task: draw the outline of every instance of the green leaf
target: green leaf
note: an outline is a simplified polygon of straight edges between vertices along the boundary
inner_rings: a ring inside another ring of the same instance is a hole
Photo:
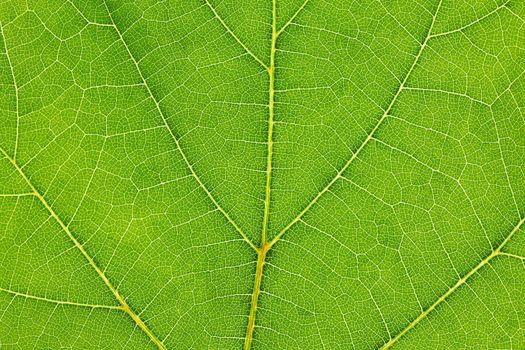
[[[5,349],[443,349],[508,349],[525,347],[525,2],[520,0],[355,0],[265,0],[139,0],[1,0],[0,15],[0,348]]]

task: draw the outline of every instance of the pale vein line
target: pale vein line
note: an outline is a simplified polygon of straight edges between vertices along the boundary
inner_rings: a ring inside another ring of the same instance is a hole
[[[438,33],[431,35],[431,39],[432,38],[448,35],[453,33],[460,32],[480,22],[484,19],[492,15],[501,9],[505,7],[511,1],[509,0],[508,0],[490,12],[483,16],[468,24],[453,30],[448,31],[446,32]]]
[[[104,1],[107,11],[112,22],[112,25],[124,46],[129,56],[133,62],[140,77],[150,97],[154,103],[159,114],[160,115],[165,126],[175,143],[180,154],[191,173],[199,185],[204,191],[209,198],[216,207],[225,217],[239,233],[242,237],[249,245],[253,249],[257,252],[257,248],[251,241],[240,227],[220,205],[198,176],[181,147],[179,140],[169,125],[166,117],[160,106],[159,102],[155,97],[152,92],[147,81],[144,76],[137,61],[123,37],[120,30],[116,24],[110,11],[105,1]]]
[[[302,28],[310,29],[311,30],[318,31],[331,34],[335,36],[341,37],[350,40],[358,40],[358,37],[345,34],[332,30],[325,28],[297,23],[290,23],[290,25],[293,25]]]
[[[507,10],[514,16],[518,19],[525,23],[525,19],[523,18],[515,12],[509,7],[506,7]]]
[[[75,302],[67,301],[52,299],[45,297],[37,296],[19,292],[3,288],[0,287],[0,291],[19,297],[22,297],[46,302],[55,304],[76,306],[92,308],[100,308],[109,309],[124,310],[122,305],[118,306],[114,305],[108,305],[88,304]]]
[[[10,161],[20,175],[26,182],[48,212],[53,217],[75,246],[77,248],[110,290],[121,305],[121,309],[127,313],[135,322],[139,327],[152,341],[160,350],[167,350],[164,345],[130,306],[113,285],[100,267],[96,263],[64,222],[54,210],[15,161],[15,160],[6,153],[4,149],[0,148],[0,152]]]
[[[501,252],[498,254],[505,256],[506,256],[517,259],[525,261],[525,257],[510,253],[505,252]]]
[[[430,92],[443,93],[443,94],[455,96],[465,98],[482,105],[487,107],[491,107],[491,104],[475,98],[467,94],[450,91],[439,89],[427,88],[411,87],[407,86],[403,89],[413,91]]]
[[[3,197],[17,197],[30,196],[34,196],[34,193],[32,192],[28,192],[30,193],[11,194],[0,194],[0,198]]]
[[[467,282],[469,278],[496,256],[501,255],[509,255],[509,253],[504,253],[500,251],[512,238],[518,231],[525,221],[525,215],[513,229],[510,233],[497,248],[493,250],[490,254],[479,263],[461,278],[441,296],[428,308],[418,316],[408,325],[393,338],[383,345],[379,350],[384,350],[389,348],[414,327],[431,312],[448,297],[461,286]]]
[[[509,176],[509,173],[502,146],[501,138],[499,132],[498,124],[494,115],[494,113],[492,109],[491,108],[490,112],[494,126],[494,128],[497,140],[501,161],[504,169],[507,182],[508,185],[512,196],[515,208],[518,215],[520,215],[520,211],[517,199]]]
[[[211,10],[216,18],[218,19],[221,24],[227,31],[243,48],[247,53],[251,56],[262,66],[266,69],[268,69],[268,66],[251,51],[236,35],[219,15],[215,9],[208,0],[205,0],[205,1],[207,5]]]
[[[10,57],[7,47],[6,36],[5,38],[3,27],[0,22],[0,33],[2,37],[4,44],[4,48],[10,70],[12,76],[15,93],[15,97],[16,105],[15,109],[16,115],[16,123],[15,144],[13,154],[13,159],[16,160],[17,152],[18,148],[19,134],[19,121],[20,117],[19,108],[19,96],[17,82],[15,77],[14,70]]]
[[[480,226],[489,245],[492,245],[487,232],[483,225],[482,221],[476,210],[473,202],[465,189],[460,181],[460,177],[456,178],[446,173],[427,164],[408,152],[401,149],[381,140],[374,137],[373,139],[377,142],[392,150],[400,153],[404,155],[410,159],[423,166],[431,171],[439,174],[455,182],[462,192],[468,202],[470,207]],[[448,252],[443,248],[447,254],[448,256]]]
[[[72,0],[66,0],[76,11],[85,21],[88,25],[94,25],[104,27],[112,27],[112,24],[94,22],[90,20],[84,14]]]
[[[299,14],[305,7],[310,0],[305,0],[304,2],[289,20],[283,26],[277,33],[276,35],[277,37],[291,24],[292,24],[295,19]]]
[[[397,91],[393,97],[390,103],[379,120],[363,142],[341,169],[337,172],[336,176],[320,191],[292,221],[279,232],[269,244],[270,248],[293,226],[306,214],[309,210],[331,187],[342,175],[359,154],[362,151],[372,138],[375,133],[387,117],[389,113],[403,89],[405,84],[416,66],[427,44],[430,39],[433,26],[438,13],[441,6],[442,0],[440,0],[437,7],[426,35],[411,66],[407,72]]]
[[[525,73],[525,70],[523,70],[515,79],[511,81],[507,88],[497,95],[491,103],[491,106],[495,104],[507,91],[511,91],[511,89],[516,82],[521,81],[522,77]]]

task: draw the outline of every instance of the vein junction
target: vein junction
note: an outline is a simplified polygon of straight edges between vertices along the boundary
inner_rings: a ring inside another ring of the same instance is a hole
[[[274,107],[275,83],[275,57],[276,43],[278,35],[276,28],[276,0],[272,0],[272,31],[270,55],[270,66],[266,68],[269,76],[269,115],[268,124],[267,155],[266,181],[263,220],[261,238],[261,246],[257,250],[257,262],[251,301],[248,323],[245,339],[244,350],[250,350],[254,330],[258,299],[260,292],[264,266],[267,252],[270,247],[266,242],[270,205],[273,146]]]
[[[171,130],[166,120],[157,100],[150,90],[146,81],[140,70],[138,62],[132,54],[116,24],[112,24],[135,65],[141,78],[164,121],[166,127],[172,136],[186,163],[192,174],[211,200],[248,243],[257,252],[257,258],[249,317],[243,349],[248,350],[251,346],[256,319],[258,300],[260,293],[264,266],[268,252],[292,226],[299,222],[302,218],[318,200],[342,175],[374,136],[374,134],[387,117],[402,90],[406,89],[405,84],[418,62],[429,39],[449,33],[432,34],[432,29],[441,1],[438,6],[427,34],[420,47],[414,61],[386,109],[378,122],[363,142],[333,179],[328,184],[292,221],[268,243],[267,235],[270,212],[273,145],[274,111],[275,97],[275,56],[277,39],[305,7],[309,0],[305,1],[299,9],[283,27],[277,30],[276,25],[276,0],[272,0],[271,44],[269,66],[261,60],[246,47],[219,16],[208,0],[205,0],[215,16],[240,45],[267,71],[269,79],[268,96],[268,124],[266,178],[263,220],[261,234],[261,243],[258,248],[248,239],[237,225],[220,206],[196,174],[179,145],[178,140]],[[159,349],[166,349],[166,347],[131,308],[105,274],[105,270],[100,268],[71,231],[46,200],[23,171],[17,164],[15,156],[10,157],[4,150],[0,149],[1,153],[9,160],[31,188],[32,192],[21,194],[6,194],[1,196],[14,196],[35,195],[49,213],[57,222],[111,291],[118,302],[119,306],[101,305],[93,305],[49,299],[0,288],[0,291],[14,295],[48,302],[97,308],[107,308],[125,311]],[[519,222],[501,244],[471,270],[462,277],[430,306],[400,332],[383,345],[382,349],[388,349],[404,335],[413,328],[459,287],[466,283],[475,273],[497,256],[505,256],[521,259],[525,258],[501,251],[525,222],[525,216]]]
[[[275,98],[275,56],[277,40],[279,36],[283,31],[305,7],[309,0],[306,0],[302,5],[284,26],[279,31],[277,27],[276,0],[272,0],[272,13],[270,59],[270,64],[266,68],[269,76],[268,101],[269,116],[268,121],[267,155],[266,178],[264,209],[261,238],[261,246],[256,249],[257,253],[257,261],[248,322],[244,345],[244,350],[250,350],[255,324],[257,308],[263,274],[263,270],[267,254],[269,250],[275,242],[269,244],[267,241],[267,234],[270,210],[271,182],[273,147],[274,112]]]
[[[519,230],[525,221],[525,215],[513,229],[510,233],[496,249],[495,249],[485,258],[461,278],[429,307],[419,315],[395,336],[382,346],[379,350],[384,350],[388,349],[398,341],[403,336],[414,327],[456,290],[468,281],[468,279],[484,266],[497,256],[509,256],[523,260],[524,258],[513,254],[502,252],[502,250],[505,246]]]
[[[257,253],[257,261],[248,324],[245,337],[244,350],[250,350],[254,331],[257,307],[266,256],[269,250],[281,239],[283,235],[299,221],[332,186],[339,179],[369,142],[387,117],[401,93],[405,88],[406,83],[417,65],[427,44],[431,38],[439,36],[433,34],[433,28],[442,3],[442,0],[437,5],[426,34],[411,65],[400,84],[398,89],[390,101],[382,116],[361,144],[335,176],[294,219],[279,232],[271,241],[267,243],[267,233],[269,214],[271,187],[272,155],[273,147],[274,100],[275,88],[275,51],[277,39],[284,30],[304,8],[309,0],[306,0],[298,10],[280,30],[276,30],[276,0],[272,0],[272,33],[270,59],[270,65],[266,67],[269,75],[269,110],[268,133],[268,146],[264,213],[260,247],[256,249]],[[496,256],[507,256],[523,260],[524,258],[503,252],[503,248],[520,228],[525,221],[525,216],[500,245],[495,249],[484,259],[460,279],[428,308],[400,332],[383,345],[380,349],[388,349],[432,311],[451,294],[466,282],[473,275]],[[254,55],[243,45],[250,55]],[[257,62],[261,62],[258,58],[254,57]]]
[[[122,310],[128,314],[136,324],[150,339],[159,349],[163,350],[167,349],[160,339],[156,336],[133,309],[129,305],[105,274],[104,270],[100,268],[91,256],[86,250],[77,238],[70,230],[68,226],[54,210],[44,197],[38,190],[16,161],[7,154],[4,150],[0,148],[0,152],[14,167],[18,173],[24,180],[31,190],[31,193],[38,198],[41,203],[70,239],[74,245],[81,253],[102,280],[110,290],[120,305],[117,307],[105,307],[108,308],[113,308]],[[34,299],[38,299],[59,304],[68,304],[81,305],[77,303],[56,301],[40,297],[33,297],[26,295],[24,296]],[[12,294],[22,296],[22,294],[17,292],[9,291]],[[100,307],[105,306],[83,305],[81,306]],[[2,291],[8,292],[6,289]]]

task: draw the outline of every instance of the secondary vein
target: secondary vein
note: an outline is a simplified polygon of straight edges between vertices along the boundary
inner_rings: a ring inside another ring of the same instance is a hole
[[[291,24],[292,24],[295,19],[299,14],[306,6],[309,1],[310,0],[305,0],[301,6],[298,9],[287,22],[283,25],[281,29],[279,29],[277,33],[277,37],[284,32],[287,27]]]
[[[77,306],[91,308],[99,308],[110,309],[123,310],[122,306],[111,305],[89,304],[82,303],[69,301],[52,299],[45,297],[37,296],[19,292],[8,289],[2,288],[0,286],[0,291],[9,294],[20,297],[42,301],[55,304]]]
[[[10,57],[7,46],[6,38],[4,32],[2,24],[0,22],[0,32],[4,45],[5,54],[7,59],[13,81],[13,84],[15,92],[15,104],[16,120],[15,139],[15,143],[13,153],[13,160],[14,158],[16,161],[19,139],[19,126],[20,122],[19,101],[19,95],[17,81],[15,77],[14,70]]]
[[[430,306],[420,314],[393,338],[392,338],[379,349],[384,350],[388,349],[409,331],[415,327],[420,322],[440,304],[460,287],[464,284],[480,269],[498,255],[515,256],[515,255],[509,253],[501,252],[503,248],[512,238],[524,223],[525,221],[525,215],[513,229],[510,233],[496,249],[495,249],[486,257],[462,277]]]
[[[251,51],[237,36],[229,27],[225,22],[219,15],[215,9],[208,0],[205,0],[205,1],[207,5],[211,10],[216,18],[218,19],[221,24],[226,30],[243,48],[246,52],[247,53],[255,59],[260,65],[266,69],[268,69],[268,66]]]
[[[164,125],[170,134],[176,145],[176,147],[190,172],[204,192],[215,206],[224,216],[227,220],[236,230],[248,244],[253,249],[257,252],[257,248],[240,227],[226,211],[222,207],[217,201],[208,188],[204,184],[193,168],[193,166],[182,149],[178,138],[173,130],[169,125],[166,117],[160,106],[159,100],[154,95],[150,87],[141,70],[137,60],[134,55],[133,55],[120,30],[114,21],[113,16],[105,1],[104,2],[112,24],[120,40],[123,44],[130,58],[134,64],[139,75],[146,89],[149,96],[154,103],[157,110],[162,120]]]
[[[160,350],[168,350],[159,339],[149,328],[133,309],[129,305],[109,279],[104,272],[84,248],[83,246],[65,223],[55,211],[16,162],[16,161],[7,154],[4,150],[0,148],[0,152],[9,160],[16,170],[28,185],[34,194],[49,213],[59,225],[75,246],[81,253],[112,293],[120,304],[121,305],[120,309],[124,311],[134,320],[137,325],[151,340]]]
[[[292,227],[300,220],[320,198],[324,195],[349,167],[369,142],[387,117],[394,105],[417,64],[431,36],[433,26],[438,13],[441,6],[442,0],[440,1],[432,18],[431,23],[424,39],[418,51],[412,64],[405,75],[398,89],[392,98],[389,104],[376,124],[361,144],[344,165],[330,181],[303,209],[298,215],[275,236],[269,244],[270,248]]]

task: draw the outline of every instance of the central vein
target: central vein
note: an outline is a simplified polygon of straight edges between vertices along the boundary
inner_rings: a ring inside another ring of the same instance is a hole
[[[268,104],[269,110],[268,128],[267,149],[266,183],[264,207],[264,213],[262,227],[261,243],[263,246],[266,241],[266,236],[268,227],[268,223],[270,206],[271,181],[273,146],[274,107],[275,81],[275,55],[277,35],[276,24],[276,6],[275,4],[276,0],[272,0],[272,33],[270,55],[270,64],[267,69],[269,76],[269,100]]]
[[[270,55],[270,65],[266,68],[269,75],[269,83],[268,108],[269,112],[268,125],[267,152],[266,177],[264,208],[261,236],[261,244],[257,251],[257,262],[248,323],[244,346],[244,350],[250,350],[255,323],[258,300],[261,288],[261,283],[266,255],[270,247],[267,243],[267,235],[270,207],[271,185],[272,160],[273,152],[273,137],[274,115],[275,76],[275,59],[276,43],[278,35],[276,21],[276,0],[272,0],[272,27]]]

